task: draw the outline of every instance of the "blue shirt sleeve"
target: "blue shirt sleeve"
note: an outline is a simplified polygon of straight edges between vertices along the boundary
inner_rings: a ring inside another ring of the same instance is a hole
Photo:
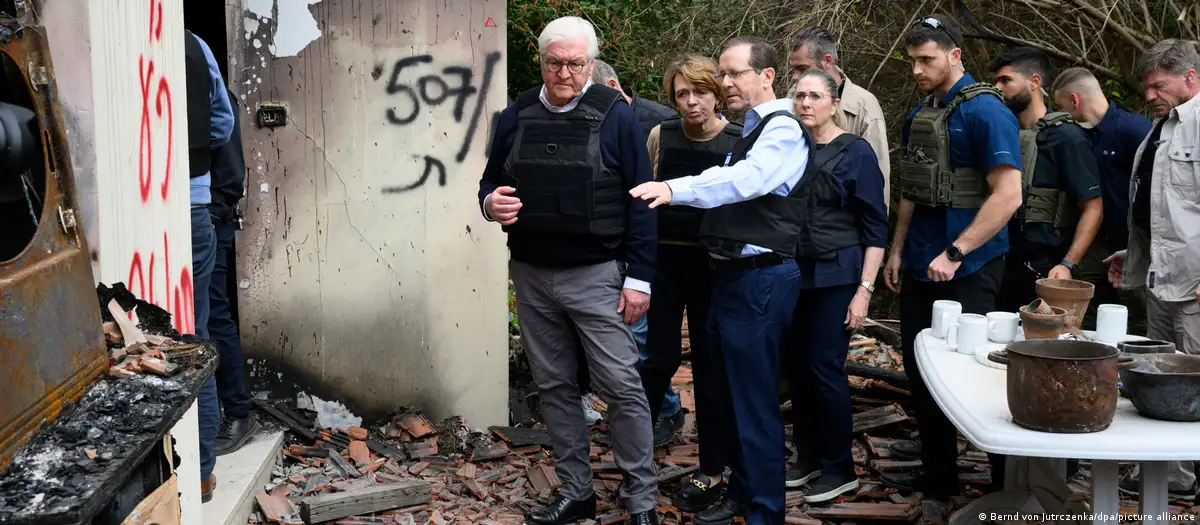
[[[195,37],[204,53],[208,65],[211,82],[210,91],[210,146],[215,148],[225,143],[230,139],[234,124],[234,117],[232,107],[228,98],[228,92],[215,57],[207,44],[203,39]]]
[[[858,218],[860,241],[864,246],[885,248],[888,234],[888,217],[884,203],[883,186],[883,176],[873,149],[865,140],[859,138],[848,146],[842,160],[834,170],[833,175],[840,180],[846,190],[850,205]]]
[[[982,96],[963,105],[962,111],[965,124],[965,130],[972,148],[972,153],[976,160],[975,165],[982,169],[985,176],[998,166],[1007,165],[1021,170],[1021,163],[1019,139],[1019,126],[1014,114],[999,100],[990,96]]]
[[[649,208],[649,201],[630,198],[625,240],[627,275],[631,278],[647,282],[653,282],[657,249],[657,211]],[[612,109],[608,118],[617,122],[617,143],[619,168],[627,191],[640,184],[653,181],[653,173],[645,138],[633,110],[626,104],[618,102]]]

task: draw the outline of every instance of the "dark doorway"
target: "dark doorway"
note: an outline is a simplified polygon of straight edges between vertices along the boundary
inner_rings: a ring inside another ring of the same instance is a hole
[[[223,78],[229,83],[227,32],[226,23],[225,2],[215,2],[211,0],[184,0],[184,26],[207,44],[211,49],[216,58]]]
[[[225,2],[216,2],[212,0],[184,0],[184,26],[208,45],[215,57],[226,86],[232,86],[229,74],[229,56],[227,38],[227,22]],[[238,278],[235,254],[231,250],[227,259],[228,277],[226,286],[229,299],[232,319],[236,324],[239,319],[237,285]]]

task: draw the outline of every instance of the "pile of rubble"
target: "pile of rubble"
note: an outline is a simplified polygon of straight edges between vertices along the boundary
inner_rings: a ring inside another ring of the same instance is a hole
[[[97,290],[101,302],[102,326],[108,348],[110,360],[109,376],[120,378],[131,378],[145,373],[169,378],[183,370],[194,366],[207,350],[203,344],[190,337],[193,342],[178,342],[184,338],[170,325],[170,314],[158,307],[140,300],[127,290],[123,284],[119,283],[110,288],[101,283]]]
[[[487,432],[472,432],[457,418],[434,425],[418,411],[406,411],[369,429],[358,426],[318,430],[312,415],[280,403],[260,403],[260,407],[292,429],[300,442],[286,446],[272,483],[257,495],[258,506],[250,525],[332,522],[341,525],[523,525],[526,511],[550,502],[560,482],[554,471],[548,432],[536,425],[489,428]],[[952,512],[980,496],[992,480],[988,455],[959,440],[959,480],[967,486],[964,495],[945,502],[923,498],[920,493],[905,496],[879,482],[881,473],[915,472],[921,462],[893,457],[888,444],[917,436],[915,424],[902,406],[909,394],[900,353],[885,340],[898,341],[898,334],[868,330],[868,336],[854,336],[846,365],[856,370],[851,377],[855,440],[852,452],[862,487],[854,494],[823,504],[806,504],[801,491],[788,491],[786,523],[792,525],[850,524],[880,522],[943,524]],[[692,519],[672,505],[671,498],[683,480],[699,469],[691,368],[685,363],[672,381],[687,416],[678,441],[655,451],[660,483],[659,510],[664,525],[679,525]],[[609,525],[626,519],[618,495],[622,477],[610,448],[594,443],[590,452],[600,518],[586,525]],[[1072,487],[1086,500],[1088,492],[1086,472],[1074,480]],[[588,402],[601,413],[607,412],[605,402],[589,393]],[[608,430],[602,423],[592,427],[593,433]],[[790,404],[782,405],[791,424]],[[530,400],[519,403],[527,411]]]

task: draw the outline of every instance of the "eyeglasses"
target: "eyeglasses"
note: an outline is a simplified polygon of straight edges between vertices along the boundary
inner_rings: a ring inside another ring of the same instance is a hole
[[[818,103],[828,97],[825,95],[817,92],[809,93],[798,92],[794,94],[794,99],[800,102],[802,102],[807,99],[811,100],[814,103]]]
[[[591,60],[591,59],[585,62],[572,61],[566,63],[553,59],[543,61],[543,63],[548,70],[555,73],[561,71],[562,67],[565,65],[570,73],[577,74],[581,72]]]
[[[715,77],[719,81],[723,80],[726,76],[731,77],[735,79],[748,72],[753,71],[757,73],[761,73],[761,70],[756,68],[749,68],[741,70],[730,72],[718,72]]]
[[[947,27],[939,19],[932,17],[928,17],[917,21],[912,26],[920,25],[927,28],[940,30],[945,33],[957,47],[959,44],[956,38],[951,33]]]

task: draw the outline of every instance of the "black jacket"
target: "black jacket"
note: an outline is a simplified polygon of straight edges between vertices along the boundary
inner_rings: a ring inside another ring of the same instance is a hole
[[[211,172],[212,176],[211,187],[212,202],[209,206],[210,213],[219,221],[234,221],[234,207],[243,196],[246,171],[243,147],[240,134],[240,109],[237,97],[232,92],[227,90],[234,117],[234,124],[229,141],[211,152]]]

